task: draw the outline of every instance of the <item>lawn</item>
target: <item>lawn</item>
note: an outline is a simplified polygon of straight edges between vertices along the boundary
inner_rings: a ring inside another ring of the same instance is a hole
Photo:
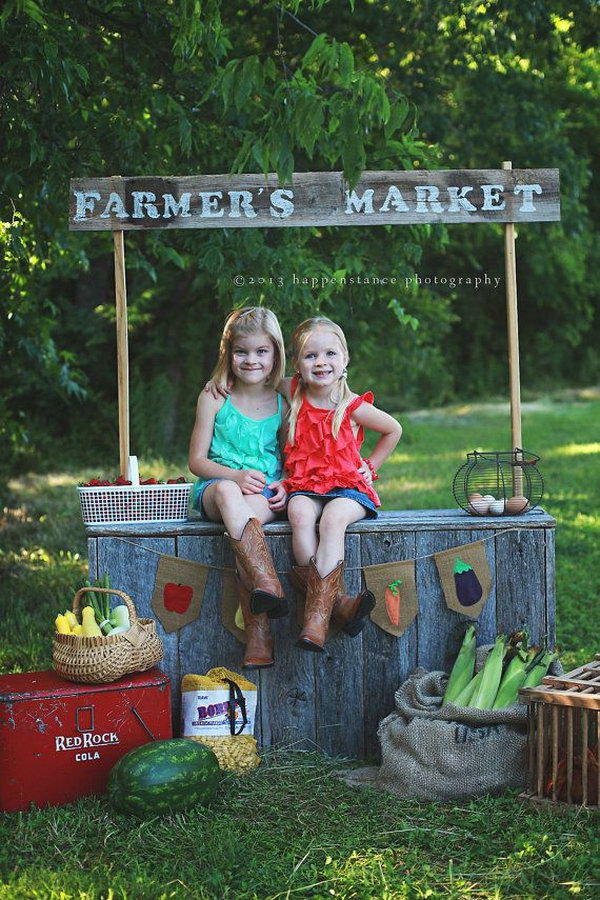
[[[348,788],[334,776],[341,763],[314,754],[270,753],[255,775],[242,779],[228,776],[214,808],[136,824],[112,812],[103,798],[90,798],[67,807],[0,816],[0,898],[48,898],[52,900],[137,900],[143,898],[248,898],[320,897],[443,898],[497,900],[504,898],[594,898],[600,895],[600,872],[597,818],[578,809],[561,818],[523,808],[513,794],[450,806],[404,801],[366,789]],[[557,518],[557,640],[568,668],[598,653],[597,602],[600,577],[599,394],[590,391],[543,398],[524,404],[524,446],[540,455],[546,490],[542,506]],[[0,555],[1,597],[0,671],[23,671],[49,667],[52,621],[59,607],[65,607],[72,587],[86,572],[86,544],[73,485],[99,472],[64,463],[13,481],[4,514]],[[405,428],[403,440],[383,471],[378,487],[387,508],[451,507],[454,503],[450,490],[451,479],[469,449],[506,449],[510,444],[507,410],[496,406],[463,406],[399,416]],[[143,459],[143,471],[168,474],[185,470],[183,458],[168,461]]]

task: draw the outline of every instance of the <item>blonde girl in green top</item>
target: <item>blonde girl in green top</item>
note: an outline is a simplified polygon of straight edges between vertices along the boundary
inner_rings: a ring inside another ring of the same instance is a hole
[[[232,312],[227,318],[221,339],[218,363],[212,376],[215,382],[228,382],[234,384],[227,398],[202,391],[198,397],[196,417],[189,448],[189,469],[198,477],[194,492],[194,506],[205,519],[224,522],[236,560],[239,594],[247,641],[244,662],[246,668],[273,666],[272,641],[268,619],[287,614],[287,606],[261,527],[265,523],[273,520],[285,506],[285,491],[281,483],[282,469],[281,448],[288,403],[275,391],[285,371],[285,351],[280,327],[274,312],[261,307],[247,307]]]

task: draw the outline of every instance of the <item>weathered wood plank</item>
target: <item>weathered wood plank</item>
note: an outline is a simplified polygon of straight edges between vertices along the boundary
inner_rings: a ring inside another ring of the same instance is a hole
[[[363,631],[364,675],[365,695],[364,714],[365,756],[380,758],[380,749],[377,733],[379,721],[394,710],[394,693],[417,664],[417,620],[416,618],[399,638],[389,634],[370,621]],[[363,566],[414,558],[416,553],[415,533],[390,533],[361,534],[361,554]]]
[[[556,598],[555,575],[555,532],[552,528],[544,530],[545,550],[545,590],[546,612],[546,631],[550,649],[554,649],[556,634]]]
[[[315,678],[316,738],[317,746],[327,754],[359,758],[364,756],[364,699],[362,635],[351,638],[341,631],[328,639],[323,654],[313,654],[315,666]],[[345,545],[345,588],[348,593],[358,593],[362,577],[360,566],[360,539],[358,535],[347,535]]]
[[[315,750],[316,740],[315,669],[314,655],[303,651],[295,646],[300,631],[296,615],[297,598],[287,578],[292,562],[291,540],[289,536],[268,537],[276,567],[289,602],[289,616],[270,621],[274,640],[275,667],[260,671],[260,711],[263,746],[273,745],[295,750]]]
[[[508,633],[524,624],[529,626],[531,643],[538,644],[543,642],[547,628],[545,591],[546,573],[545,532],[523,529],[499,535],[495,538],[496,547],[497,623],[499,632]]]
[[[382,531],[447,530],[463,530],[467,529],[493,531],[511,528],[555,528],[556,521],[542,509],[537,508],[521,516],[481,517],[472,516],[461,509],[384,511],[374,520],[363,520],[348,527],[348,534],[378,533]],[[191,519],[184,523],[140,523],[132,524],[96,525],[85,528],[88,537],[126,535],[130,534],[166,536],[190,534],[222,534],[225,528],[221,524]],[[286,535],[291,533],[291,527],[285,518],[264,527],[267,535]]]
[[[459,169],[427,171],[365,171],[354,189],[350,190],[341,172],[294,173],[290,185],[280,185],[276,174],[204,175],[174,177],[148,176],[72,179],[70,193],[69,226],[70,230],[129,230],[155,228],[294,227],[321,225],[366,225],[433,223],[555,221],[560,219],[559,169]]]
[[[472,532],[469,539],[473,541],[481,540],[487,537],[483,544],[490,569],[492,579],[492,583],[489,596],[477,620],[477,645],[483,645],[493,643],[497,634],[496,601],[496,581],[495,577],[496,565],[496,548],[494,539],[489,539],[490,535],[484,532]],[[472,620],[467,617],[458,616],[466,623]]]
[[[90,580],[95,580],[98,576],[98,544],[99,542],[97,538],[88,538],[87,542],[88,550],[88,567]]]

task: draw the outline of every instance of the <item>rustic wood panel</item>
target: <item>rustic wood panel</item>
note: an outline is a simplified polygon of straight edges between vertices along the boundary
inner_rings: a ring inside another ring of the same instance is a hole
[[[177,632],[177,649],[181,676],[191,673],[202,675],[215,666],[225,666],[235,671],[240,671],[241,656],[243,652],[242,646],[221,624],[222,571],[224,556],[224,537],[220,535],[197,537],[178,537],[177,542],[177,556],[216,567],[208,573],[203,602],[199,618]],[[180,706],[180,693],[173,684],[174,705],[179,716]]]
[[[175,538],[139,538],[130,534],[126,540],[112,539],[102,539],[98,541],[97,570],[89,576],[93,578],[106,572],[110,573],[112,586],[128,594],[134,602],[138,615],[145,618],[156,618],[151,606],[153,591],[160,554],[175,555]],[[171,678],[173,719],[174,733],[178,733],[179,721],[177,697],[181,675],[179,661],[177,633],[166,634],[160,622],[156,620],[157,633],[163,643],[164,655],[160,668]]]
[[[69,226],[70,230],[136,230],[152,228],[186,228],[279,227],[435,223],[553,221],[560,220],[559,187],[559,169],[476,169],[404,171],[365,171],[355,188],[350,192],[341,172],[294,173],[291,184],[280,186],[276,174],[206,175],[175,177],[149,176],[72,179],[70,193]]]
[[[447,609],[433,558],[417,561],[417,586],[420,611],[416,620],[399,639],[390,636],[369,621],[357,639],[339,635],[329,641],[324,654],[312,654],[297,648],[296,598],[284,575],[292,564],[290,526],[284,521],[266,526],[267,539],[292,607],[289,617],[273,621],[276,667],[247,674],[260,686],[257,734],[264,748],[275,745],[304,749],[319,747],[331,755],[377,756],[377,723],[393,709],[393,694],[416,664],[445,669],[459,645],[468,618]],[[491,642],[497,630],[508,631],[527,621],[537,642],[554,626],[554,520],[541,510],[519,517],[474,518],[458,510],[390,512],[373,521],[357,523],[347,531],[347,588],[358,590],[360,566],[417,557],[495,535],[484,544],[496,583],[479,619],[478,644]],[[141,615],[152,615],[150,603],[159,555],[141,549],[146,548],[217,566],[233,566],[233,558],[221,525],[192,522],[181,525],[159,524],[87,528],[91,577],[109,569],[115,585],[131,595]],[[239,672],[244,648],[221,626],[221,572],[210,573],[200,619],[175,634],[166,635],[158,624],[165,646],[164,670],[172,680],[174,707],[179,708],[179,681],[184,672],[203,672],[215,665],[226,665]],[[516,523],[518,530],[504,532]]]
[[[377,733],[378,723],[394,709],[394,693],[417,664],[417,617],[399,638],[385,632],[370,620],[363,631],[365,699],[364,713],[365,756],[380,758],[380,749]],[[416,554],[415,532],[396,533],[374,533],[361,535],[361,546],[362,564],[365,566],[414,558]]]
[[[327,754],[359,758],[364,756],[364,699],[362,634],[352,638],[340,631],[328,640],[323,654],[313,654],[315,671],[316,745]],[[358,535],[347,535],[345,549],[346,553],[344,578],[346,590],[350,593],[358,593],[361,583],[360,539]]]
[[[473,533],[468,531],[449,533],[438,531],[420,532],[416,535],[416,565],[417,595],[419,606],[417,664],[427,669],[448,670],[460,646],[465,628],[467,618],[447,608],[435,561],[432,556],[424,559],[418,558],[452,548],[471,541]]]
[[[496,536],[496,566],[497,620],[498,630],[507,633],[519,627],[524,623],[528,625],[532,643],[543,643],[547,630],[545,589],[546,583],[546,560],[545,533],[521,529]]]

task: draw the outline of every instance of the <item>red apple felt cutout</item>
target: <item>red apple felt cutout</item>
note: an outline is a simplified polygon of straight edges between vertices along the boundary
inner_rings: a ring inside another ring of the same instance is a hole
[[[189,607],[193,596],[193,590],[191,586],[182,584],[166,583],[163,592],[163,601],[166,610],[180,614],[185,613]]]

